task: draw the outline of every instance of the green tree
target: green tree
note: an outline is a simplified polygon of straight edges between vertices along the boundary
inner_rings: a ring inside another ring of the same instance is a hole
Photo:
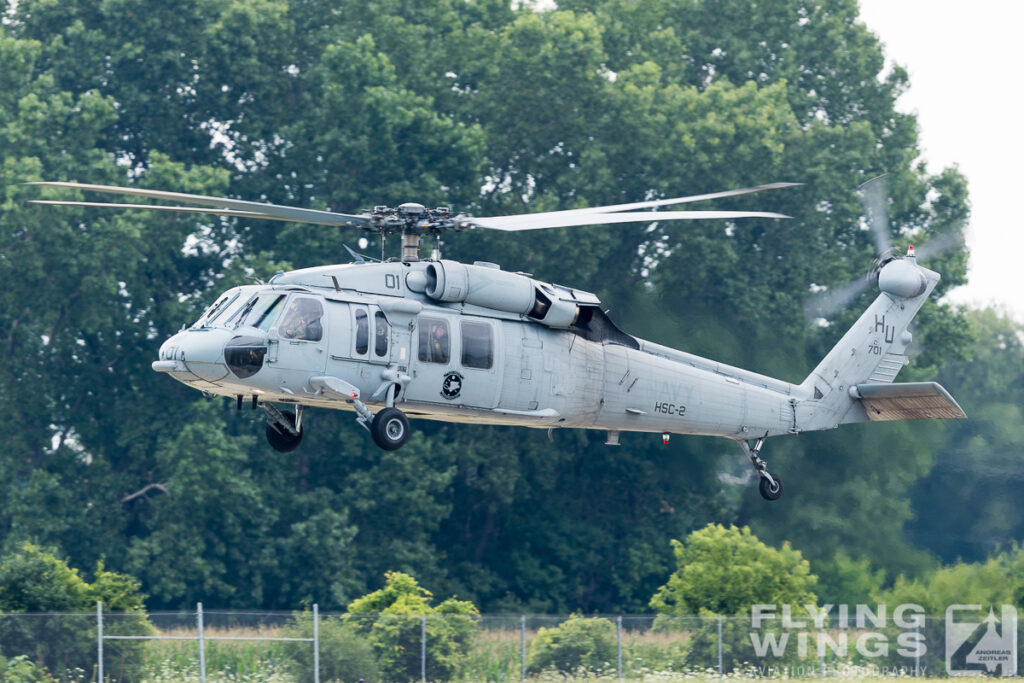
[[[657,630],[691,632],[685,661],[688,666],[699,668],[717,667],[720,650],[724,669],[732,671],[754,663],[777,665],[796,662],[799,654],[789,647],[783,654],[785,659],[765,659],[753,647],[752,632],[761,638],[781,636],[778,619],[755,626],[751,620],[753,605],[772,605],[776,616],[785,605],[796,613],[804,613],[805,606],[818,604],[814,591],[818,581],[799,551],[792,549],[787,542],[779,549],[769,547],[755,537],[748,527],[738,528],[712,524],[689,535],[684,542],[672,541],[677,568],[650,601],[650,606],[660,615],[654,624]]]
[[[450,680],[456,677],[461,663],[465,658],[475,626],[473,618],[479,614],[473,603],[450,598],[435,606],[431,605],[433,596],[410,576],[397,572],[388,572],[384,587],[353,601],[349,606],[345,619],[362,633],[367,635],[375,650],[383,674],[389,680],[413,680],[422,674],[421,648],[425,634],[427,654],[427,676],[432,680]]]
[[[914,484],[911,498],[918,515],[908,525],[908,535],[917,545],[931,549],[945,562],[979,562],[991,555],[994,549],[1008,546],[1024,537],[1024,510],[1020,495],[1019,445],[1024,436],[1021,408],[1024,403],[1024,345],[1021,340],[1024,326],[994,309],[969,312],[967,320],[975,338],[966,350],[968,359],[952,361],[942,370],[938,378],[967,412],[968,418],[943,424],[941,440],[935,446],[935,464],[929,473]]]
[[[884,583],[885,575],[884,570],[874,570],[868,558],[854,559],[841,550],[835,553],[831,559],[813,563],[812,567],[819,580],[817,590],[821,604],[846,605],[870,604]]]
[[[799,551],[784,543],[781,549],[771,548],[756,538],[749,528],[712,524],[690,534],[683,542],[672,541],[677,568],[650,601],[650,605],[657,613],[665,615],[692,615],[696,614],[747,615],[753,604],[792,605],[816,604],[815,588],[818,580]]]
[[[780,210],[792,220],[569,229],[513,237],[476,231],[444,240],[445,256],[487,260],[596,292],[625,330],[660,342],[799,382],[851,322],[861,301],[823,327],[805,327],[800,304],[811,285],[832,286],[863,274],[876,254],[860,224],[856,186],[883,171],[890,175],[893,238],[928,241],[967,218],[966,183],[954,168],[930,176],[920,162],[915,118],[895,110],[895,101],[908,84],[904,69],[885,71],[882,47],[858,20],[854,0],[771,0],[753,7],[739,0],[565,0],[551,11],[487,2],[350,3],[222,0],[161,4],[148,0],[22,0],[6,7],[0,30],[0,245],[0,389],[7,447],[0,455],[0,538],[8,550],[31,538],[59,548],[79,567],[106,557],[112,570],[139,573],[153,607],[172,608],[194,603],[292,608],[306,600],[342,607],[394,568],[492,609],[631,611],[642,610],[673,564],[669,542],[713,521],[742,520],[774,546],[788,539],[812,560],[826,562],[842,547],[853,557],[873,557],[889,575],[924,571],[933,560],[907,543],[903,530],[931,495],[907,491],[932,468],[931,453],[947,434],[936,425],[845,427],[841,432],[773,440],[767,449],[800,505],[766,507],[749,486],[728,483],[750,472],[737,450],[707,439],[675,439],[669,448],[647,435],[626,435],[618,452],[601,447],[602,435],[557,431],[551,436],[520,429],[424,424],[400,453],[380,454],[348,416],[313,410],[302,449],[287,457],[268,452],[251,413],[234,414],[149,369],[161,341],[198,314],[218,290],[287,268],[339,261],[338,236],[334,230],[254,221],[27,205],[25,199],[52,195],[18,183],[41,178],[107,182],[355,211],[385,202],[432,201],[477,215],[557,209],[717,190],[782,179],[805,182],[801,188],[725,202],[723,208]],[[918,316],[916,376],[929,379],[966,341],[969,327],[956,309],[933,302]],[[991,503],[971,558],[1018,535],[1012,503]],[[944,275],[935,299],[965,278],[966,252],[958,248],[929,263]],[[1013,432],[995,411],[974,443],[1011,444]],[[962,541],[937,541],[933,529],[911,525],[912,538],[952,559]]]

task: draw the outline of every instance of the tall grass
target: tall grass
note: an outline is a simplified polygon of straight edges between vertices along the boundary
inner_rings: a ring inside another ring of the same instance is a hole
[[[289,672],[289,664],[277,643],[266,641],[228,641],[204,640],[204,656],[208,681],[212,683],[291,683],[296,680]],[[186,637],[194,640],[148,640],[144,652],[144,669],[147,673],[145,680],[160,683],[174,681],[199,681],[199,652],[196,631],[184,629],[171,629],[160,632],[163,636]],[[280,635],[280,628],[236,628],[227,629],[204,629],[204,638],[229,637],[276,637]]]

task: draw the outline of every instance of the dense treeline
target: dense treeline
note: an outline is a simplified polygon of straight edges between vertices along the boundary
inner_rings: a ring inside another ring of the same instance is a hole
[[[862,560],[887,574],[919,576],[941,559],[979,558],[1024,533],[1012,482],[1021,390],[1019,328],[991,313],[968,314],[934,301],[965,278],[966,253],[955,249],[927,263],[944,278],[914,328],[917,355],[905,378],[942,378],[976,419],[957,425],[873,425],[771,441],[766,454],[786,480],[786,499],[766,506],[746,480],[750,470],[733,443],[710,439],[627,436],[618,450],[603,447],[604,434],[459,427],[426,423],[399,453],[379,452],[347,414],[309,413],[303,448],[283,456],[264,444],[257,414],[200,396],[149,369],[161,341],[196,316],[220,289],[279,270],[344,260],[341,244],[358,236],[320,227],[32,206],[40,191],[17,183],[40,179],[139,185],[348,211],[412,200],[480,214],[549,210],[704,192],[780,180],[803,182],[799,188],[727,204],[789,213],[791,220],[673,226],[566,229],[522,236],[463,234],[446,242],[446,257],[488,260],[596,292],[617,322],[634,334],[785,378],[799,381],[856,316],[857,303],[826,326],[806,325],[801,304],[811,285],[834,285],[867,271],[875,254],[859,221],[858,184],[888,172],[894,239],[921,243],[959,229],[968,213],[966,181],[954,168],[930,176],[919,162],[915,119],[893,108],[908,79],[899,67],[886,72],[881,45],[858,21],[854,0],[737,1],[641,0],[568,1],[551,11],[512,9],[503,1],[342,3],[313,0],[188,0],[170,5],[143,0],[22,0],[9,6],[0,29],[0,343],[0,417],[6,428],[0,457],[0,537],[8,550],[27,540],[58,548],[77,566],[105,565],[140,578],[151,609],[203,602],[225,607],[341,606],[381,585],[386,570],[406,571],[441,593],[470,599],[484,611],[642,611],[673,568],[670,541],[710,522],[747,522],[768,542],[791,541],[826,577]]]

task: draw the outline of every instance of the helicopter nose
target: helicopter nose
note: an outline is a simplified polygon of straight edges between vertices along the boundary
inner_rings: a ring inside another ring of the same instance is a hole
[[[201,379],[213,382],[219,381],[228,375],[228,370],[224,362],[224,346],[233,335],[230,331],[218,329],[184,330],[165,341],[160,347],[160,360],[153,363],[153,370],[164,372],[172,372],[186,370]]]

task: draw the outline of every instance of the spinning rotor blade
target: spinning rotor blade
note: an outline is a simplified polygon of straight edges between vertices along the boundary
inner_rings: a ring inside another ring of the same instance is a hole
[[[919,247],[915,249],[918,259],[927,259],[939,256],[944,253],[963,244],[964,237],[961,229],[962,225],[955,225],[955,226],[933,238]]]
[[[571,216],[601,213],[612,213],[639,209],[673,205],[748,194],[772,190],[798,186],[803,183],[778,182],[754,187],[706,194],[646,201],[632,203],[556,211],[493,217],[482,217],[474,220],[479,222],[490,221],[495,218],[502,219],[539,219],[546,216]]]
[[[868,277],[860,277],[834,289],[813,294],[804,301],[804,313],[808,322],[812,322],[820,318],[828,318],[849,305],[868,289],[871,283]]]
[[[372,224],[369,217],[364,215],[351,215],[332,212],[283,206],[271,204],[174,192],[104,185],[98,185],[70,182],[37,181],[25,184],[53,187],[60,187],[131,196],[138,196],[171,201],[186,202],[204,207],[212,207],[218,210],[208,212],[220,215],[236,215],[254,218],[265,218],[293,222],[299,222],[365,228],[370,228]],[[188,212],[205,212],[202,208],[141,205],[104,204],[100,203],[88,204],[83,203],[71,205],[102,206],[111,206],[129,208],[143,208],[161,210],[184,210]],[[58,203],[53,201],[35,200],[39,203]],[[228,209],[237,213],[224,213]]]
[[[96,207],[111,207],[125,209],[135,209],[208,214],[291,222],[294,220],[255,212],[241,211],[229,209],[218,209],[199,207],[182,207],[162,205],[111,203],[76,201],[54,200],[27,200],[31,203],[47,205]],[[327,223],[322,221],[306,220],[305,223],[315,223],[325,225],[336,225],[336,223]]]
[[[892,248],[889,227],[887,207],[888,193],[887,184],[884,174],[868,181],[860,186],[861,202],[866,219],[875,241],[877,254],[883,259]]]
[[[476,227],[504,231],[521,231],[560,227],[638,222],[655,222],[665,220],[728,219],[756,217],[771,218],[790,218],[786,215],[768,212],[732,211],[647,212],[607,213],[587,213],[583,214],[567,211],[485,218],[471,218],[467,221]]]

